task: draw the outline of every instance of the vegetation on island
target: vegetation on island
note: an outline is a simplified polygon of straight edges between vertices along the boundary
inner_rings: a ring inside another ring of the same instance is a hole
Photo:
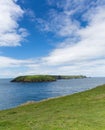
[[[46,75],[30,75],[26,76],[21,76],[17,77],[10,82],[43,82],[56,81],[56,78],[54,76]]]
[[[79,75],[75,76],[71,76],[57,75],[29,75],[25,76],[21,76],[17,77],[10,82],[44,82],[55,81],[59,79],[73,79],[82,78],[86,78],[86,76]]]
[[[51,99],[47,100],[36,103],[30,103],[26,105],[19,106],[19,107],[7,110],[0,111],[0,130],[71,130],[105,130],[105,85],[103,85],[84,92],[77,93],[72,95]]]
[[[86,76],[80,75],[55,75],[56,79],[75,79],[86,78]]]

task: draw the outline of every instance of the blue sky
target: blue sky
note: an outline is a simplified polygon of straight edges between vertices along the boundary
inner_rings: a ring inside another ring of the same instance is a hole
[[[104,73],[105,67],[105,0],[61,0],[4,0],[0,0],[0,73],[0,78],[5,78],[29,74],[53,74],[76,75],[81,75],[79,74],[90,76],[105,76],[105,71]]]

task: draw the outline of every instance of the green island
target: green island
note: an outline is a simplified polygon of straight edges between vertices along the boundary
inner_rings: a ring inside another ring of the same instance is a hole
[[[33,103],[28,103],[20,106],[16,108],[5,110],[0,111],[0,130],[105,130],[105,85],[101,85],[93,89],[78,93],[66,96],[50,99],[39,102]]]
[[[10,82],[46,82],[55,81],[59,79],[73,79],[82,78],[86,78],[86,76],[79,75],[75,76],[71,76],[57,75],[28,75],[24,76],[21,76],[17,77]]]
[[[46,75],[28,75],[24,76],[21,76],[17,77],[10,82],[45,82],[56,81],[56,78],[54,76]]]

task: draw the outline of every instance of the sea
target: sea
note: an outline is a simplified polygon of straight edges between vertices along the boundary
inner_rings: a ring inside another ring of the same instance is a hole
[[[2,110],[16,107],[27,102],[32,101],[36,101],[36,102],[50,98],[52,98],[67,95],[76,93],[88,90],[93,88],[99,85],[105,84],[105,77],[94,77],[90,78],[76,79],[59,80],[52,82],[44,82],[38,83],[40,82],[32,83],[23,83],[9,82],[13,79],[0,79],[0,110]]]

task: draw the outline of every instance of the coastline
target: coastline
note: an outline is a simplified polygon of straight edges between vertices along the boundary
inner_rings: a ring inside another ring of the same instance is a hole
[[[96,89],[98,87],[104,86],[105,84],[102,84],[100,85],[90,89],[84,90],[80,92],[76,92],[72,94],[62,95],[63,96],[52,97],[40,100],[41,101],[35,101],[33,100],[25,102],[17,106],[18,107],[30,104],[35,104],[48,101],[51,100],[59,99],[64,97],[71,96],[77,94],[79,94],[83,93]],[[11,108],[10,107],[10,109],[11,109]]]
[[[96,86],[96,87],[85,90],[78,92],[72,93],[74,94],[69,94],[55,97],[52,97],[40,100],[41,101],[37,101],[31,100],[32,101],[27,101],[21,104],[14,107],[1,110],[0,111],[10,110],[13,109],[23,106],[27,106],[28,105],[41,103],[52,100],[63,98],[70,96],[72,96],[78,94],[84,93],[95,89],[95,88],[100,87],[104,85],[105,85],[105,84],[100,84],[102,85]]]
[[[70,95],[59,97],[51,99],[44,100],[40,102],[36,103],[31,102],[26,105],[18,106],[18,107],[6,110],[0,111],[0,119],[1,117],[0,124],[0,129],[4,130],[20,129],[24,130],[37,129],[43,130],[44,129],[48,130],[50,129],[54,130],[59,129],[65,130],[70,128],[73,129],[83,130],[86,129],[91,130],[95,129],[96,130],[100,130],[98,129],[104,130],[105,126],[105,83],[104,85],[98,86],[92,89],[77,93]]]

